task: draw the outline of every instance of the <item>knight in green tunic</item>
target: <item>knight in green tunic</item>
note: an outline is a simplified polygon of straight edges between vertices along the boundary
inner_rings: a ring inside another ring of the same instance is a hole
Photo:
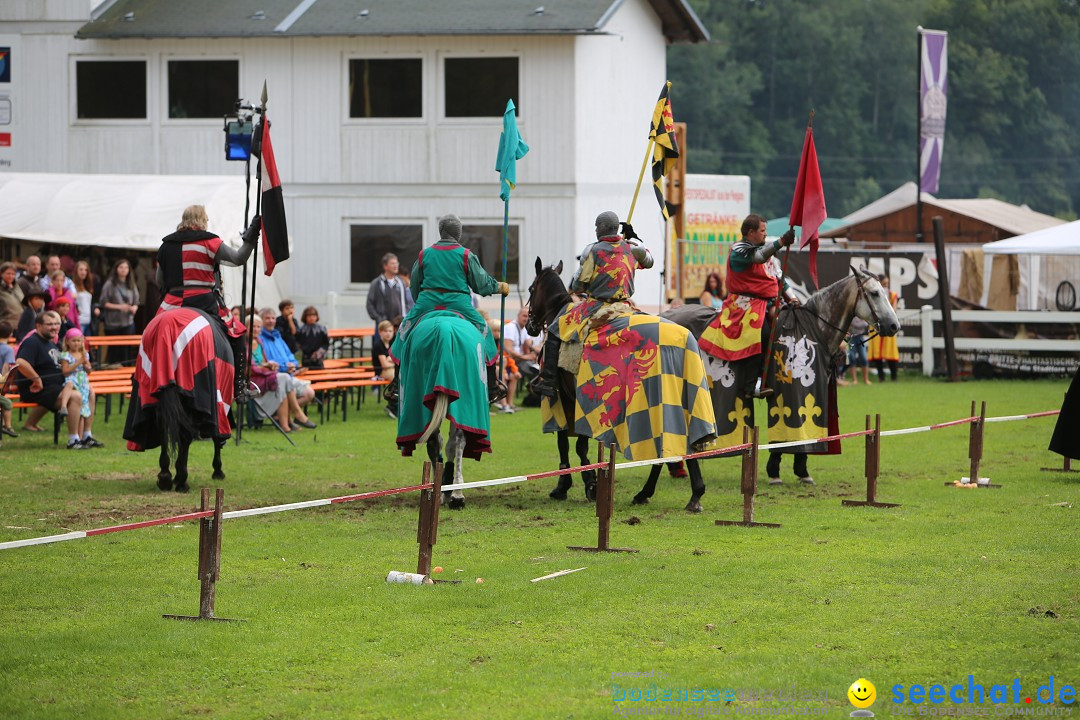
[[[413,329],[434,311],[448,311],[456,314],[474,325],[483,337],[484,361],[487,367],[489,401],[493,402],[505,396],[506,388],[496,379],[497,348],[486,321],[472,304],[471,292],[486,297],[498,292],[504,296],[509,295],[508,283],[498,281],[485,271],[476,255],[460,244],[462,225],[456,215],[450,214],[440,218],[438,222],[440,240],[432,246],[422,250],[411,271],[411,290],[415,303],[403,320],[392,350],[392,356],[398,360],[406,355]]]

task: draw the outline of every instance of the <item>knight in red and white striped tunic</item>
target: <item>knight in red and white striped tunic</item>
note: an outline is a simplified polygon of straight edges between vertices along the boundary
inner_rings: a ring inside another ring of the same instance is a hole
[[[165,294],[158,313],[183,307],[195,308],[224,320],[229,315],[221,296],[219,264],[242,266],[251,254],[261,226],[261,218],[257,215],[243,236],[243,245],[238,249],[224,243],[220,237],[207,231],[208,218],[204,206],[194,205],[185,209],[177,231],[163,238],[157,257],[158,262],[157,279]]]

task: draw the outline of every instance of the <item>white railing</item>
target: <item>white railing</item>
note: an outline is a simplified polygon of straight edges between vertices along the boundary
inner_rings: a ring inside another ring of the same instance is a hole
[[[934,351],[945,348],[944,338],[934,334],[934,323],[943,320],[941,311],[925,304],[920,310],[902,311],[897,313],[903,327],[913,331],[917,327],[919,333],[898,337],[898,349],[919,353],[924,375],[932,375],[934,368]],[[1001,338],[980,338],[954,337],[954,345],[957,351],[975,351],[1017,353],[1040,351],[1080,354],[1080,337],[1073,339]],[[953,322],[1013,323],[1028,325],[1053,323],[1080,325],[1080,312],[958,310],[951,313]]]

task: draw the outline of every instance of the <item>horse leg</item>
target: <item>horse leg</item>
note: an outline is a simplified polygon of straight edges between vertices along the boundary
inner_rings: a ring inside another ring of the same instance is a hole
[[[157,478],[157,487],[163,491],[169,491],[173,489],[173,484],[172,475],[170,471],[170,460],[166,443],[162,443],[159,454],[159,472]]]
[[[224,480],[226,476],[222,469],[221,455],[221,451],[226,441],[214,439],[213,444],[214,444],[213,467],[212,480]]]
[[[183,493],[189,492],[190,488],[187,482],[188,478],[188,462],[189,452],[192,441],[192,436],[185,432],[182,432],[178,443],[178,449],[175,467],[174,490]]]
[[[557,432],[557,440],[560,462],[559,469],[566,469],[570,467],[569,458],[569,437],[567,431],[561,430]],[[557,500],[566,500],[568,491],[572,485],[572,476],[569,474],[563,474],[559,476],[557,485],[549,494],[549,498]]]
[[[686,464],[689,474],[692,493],[691,499],[685,508],[686,512],[697,513],[701,513],[703,509],[700,503],[700,499],[706,490],[701,471],[699,461],[695,459],[687,459]]]
[[[632,504],[637,505],[641,505],[648,504],[650,498],[653,496],[659,476],[661,472],[661,465],[655,464],[650,467],[650,472],[647,480],[640,492],[633,497]]]
[[[597,475],[595,470],[584,470],[582,474],[586,499],[591,502],[596,500],[596,483]],[[588,438],[584,436],[578,436],[575,448],[582,465],[588,465],[590,459],[588,454],[589,448]]]
[[[453,453],[453,459],[450,465],[454,470],[453,479],[455,484],[460,484],[464,482],[461,465],[462,467],[463,452],[465,443],[463,431],[457,428],[453,428],[451,432],[451,439],[454,446]],[[452,492],[448,505],[451,510],[464,509],[465,505],[465,499],[463,493],[459,488]]]

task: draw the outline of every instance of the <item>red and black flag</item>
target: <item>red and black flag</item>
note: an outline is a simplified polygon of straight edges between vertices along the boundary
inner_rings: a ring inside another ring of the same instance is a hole
[[[261,160],[261,180],[260,184],[261,198],[262,238],[266,276],[271,275],[277,263],[287,260],[290,255],[285,210],[281,185],[271,141],[269,120],[265,119],[260,125],[261,131],[261,140],[253,151]]]

